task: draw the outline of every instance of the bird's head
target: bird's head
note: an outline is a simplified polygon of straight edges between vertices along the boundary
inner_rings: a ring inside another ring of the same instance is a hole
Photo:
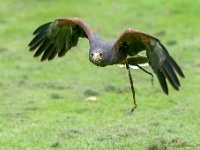
[[[89,58],[90,61],[94,64],[98,66],[105,67],[107,65],[109,65],[110,58],[112,54],[111,55],[112,51],[112,46],[113,46],[111,42],[106,42],[100,38],[97,34],[95,34],[91,37],[90,41]]]
[[[103,57],[103,52],[90,52],[90,61],[95,64],[101,66]]]
[[[107,58],[104,52],[102,51],[93,51],[95,52],[90,52],[89,56],[89,60],[94,64],[98,66],[105,67],[106,66],[106,62]]]
[[[94,64],[98,66],[104,67],[108,65],[111,65],[119,63],[126,58],[127,54],[127,52],[125,51],[119,51],[115,49],[115,42],[113,41],[107,42],[101,39],[98,35],[94,34],[94,35],[90,40],[89,60]]]
[[[106,67],[104,66],[110,65],[117,64],[123,61],[127,56],[126,52],[122,52],[114,50],[111,48],[109,49],[98,49],[94,51],[90,51],[89,54],[89,60],[94,64],[101,67]]]

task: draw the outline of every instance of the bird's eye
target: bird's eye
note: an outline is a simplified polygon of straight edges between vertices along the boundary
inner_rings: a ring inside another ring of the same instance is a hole
[[[127,44],[121,44],[119,48],[119,51],[122,52],[126,50],[127,50],[128,47]]]
[[[104,54],[101,52],[100,51],[99,56],[102,56]]]
[[[91,53],[91,56],[94,56],[94,53]]]

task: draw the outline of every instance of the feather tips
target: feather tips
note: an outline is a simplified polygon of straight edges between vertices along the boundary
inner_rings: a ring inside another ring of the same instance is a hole
[[[157,76],[162,89],[164,93],[168,95],[168,88],[165,76],[164,75],[161,71],[157,69],[158,70],[154,70],[154,72],[155,72]]]
[[[169,54],[168,52],[162,44],[161,44],[158,40],[156,45],[152,45],[150,50],[147,50],[149,54],[147,55],[149,56],[148,59],[150,59],[151,64],[152,68],[157,75],[159,77],[161,73],[162,75],[162,76],[168,80],[171,85],[175,90],[179,90],[180,84],[179,80],[175,72],[176,71],[180,77],[184,77],[183,73],[179,66],[178,65],[174,60]],[[161,80],[165,80],[163,78],[161,79],[160,77],[159,81],[162,88],[164,92],[164,93],[168,94],[167,85],[163,84],[163,81]],[[160,71],[159,74],[159,75],[157,71],[155,71],[156,69]],[[155,42],[155,39],[151,39],[154,40]]]
[[[173,68],[179,75],[180,76],[184,78],[185,77],[181,69],[175,61],[170,55],[168,58],[170,64]]]
[[[42,53],[42,56],[41,61],[46,60],[46,59],[51,60],[58,54],[59,57],[64,56],[66,52],[77,45],[79,37],[88,38],[88,40],[91,35],[92,37],[93,32],[86,23],[85,23],[80,19],[76,18],[72,18],[70,19],[58,19],[52,22],[47,23],[38,27],[33,33],[35,36],[29,44],[28,46],[30,47],[29,50],[32,51],[36,49],[37,49],[35,55],[34,53],[34,57],[39,57]]]
[[[42,31],[46,30],[50,25],[52,22],[47,22],[49,23],[46,23],[38,27],[33,33],[33,35],[35,35],[41,32]]]

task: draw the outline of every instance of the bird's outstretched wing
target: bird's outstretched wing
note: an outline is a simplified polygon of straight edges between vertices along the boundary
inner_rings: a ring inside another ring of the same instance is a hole
[[[122,50],[127,50],[128,55],[132,56],[136,55],[141,51],[146,50],[146,53],[149,65],[150,65],[157,76],[164,93],[168,94],[168,89],[166,81],[166,77],[174,89],[178,90],[180,86],[180,83],[176,74],[177,72],[180,77],[184,77],[184,75],[182,71],[178,65],[174,60],[169,54],[165,47],[161,44],[159,40],[154,37],[141,32],[130,28],[126,30],[125,30],[116,41],[116,45],[115,49],[119,51],[122,46]]]
[[[93,32],[91,28],[84,22],[80,19],[76,18],[68,18],[64,19],[57,19],[52,22],[47,23],[42,25],[36,29],[33,33],[35,36],[28,46],[30,47],[30,51],[36,50],[36,52],[34,55],[34,57],[40,56],[42,53],[42,56],[41,61],[46,60],[46,59],[51,60],[58,54],[59,57],[64,56],[68,50],[69,50],[77,45],[79,37],[86,38],[90,40],[90,38],[93,34]]]

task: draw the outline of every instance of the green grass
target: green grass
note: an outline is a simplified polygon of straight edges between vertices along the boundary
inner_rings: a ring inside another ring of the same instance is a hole
[[[198,64],[200,60],[200,48],[199,44],[200,38],[199,18],[200,14],[200,2],[193,0],[174,0],[164,1],[154,0],[148,1],[144,0],[138,1],[120,0],[103,2],[99,0],[85,0],[78,1],[72,0],[64,1],[26,0],[22,1],[12,0],[2,0],[0,7],[0,118],[0,150],[25,149],[81,149],[144,149],[151,150],[180,149],[200,149],[200,121],[199,117],[200,95],[200,69]],[[97,33],[107,40],[112,40],[118,37],[126,28],[131,27],[158,37],[167,48],[170,53],[179,63],[185,74],[186,78],[180,80],[182,85],[179,92],[175,91],[170,87],[169,97],[163,94],[156,78],[153,87],[150,82],[150,76],[139,70],[132,70],[132,74],[136,91],[138,107],[131,116],[130,113],[133,103],[126,69],[115,66],[109,66],[104,68],[96,67],[88,61],[88,41],[81,38],[77,47],[69,51],[67,55],[61,59],[56,59],[50,62],[41,62],[37,59],[32,58],[33,53],[29,52],[27,45],[33,37],[32,33],[36,27],[53,19],[65,17],[79,17],[86,21]],[[91,96],[97,96],[97,101],[84,101]]]

